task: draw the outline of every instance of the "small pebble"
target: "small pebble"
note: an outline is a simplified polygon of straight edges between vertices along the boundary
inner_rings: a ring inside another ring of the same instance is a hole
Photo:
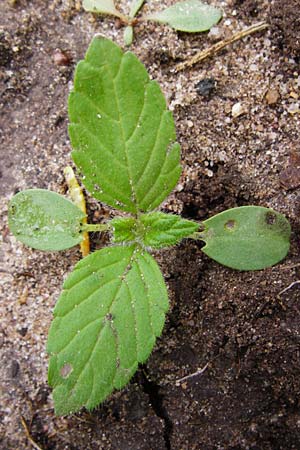
[[[299,107],[299,103],[293,103],[291,104],[290,104],[288,108],[288,112],[293,115],[298,113],[300,112]]]
[[[52,57],[54,64],[58,66],[66,66],[70,65],[71,61],[71,58],[64,52],[59,49],[56,49]]]
[[[234,104],[232,108],[231,113],[234,118],[238,117],[245,113],[245,111],[243,105],[239,102],[238,102]]]
[[[277,103],[280,97],[280,96],[279,92],[275,89],[274,88],[270,88],[266,94],[266,96],[265,97],[268,105],[272,105]]]

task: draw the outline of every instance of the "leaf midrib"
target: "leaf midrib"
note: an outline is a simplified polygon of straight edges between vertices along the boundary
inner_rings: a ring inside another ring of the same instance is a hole
[[[131,202],[135,208],[135,213],[138,210],[137,199],[135,191],[133,185],[133,180],[130,165],[128,153],[127,142],[125,138],[125,133],[122,118],[120,106],[119,99],[117,95],[116,80],[120,73],[121,69],[124,59],[125,54],[122,54],[118,70],[114,77],[112,73],[111,66],[106,61],[106,65],[111,75],[114,91],[115,101],[117,106],[118,120],[119,124],[120,122],[121,135],[123,143],[125,155],[127,166],[127,170],[129,179],[129,183],[131,191]],[[106,60],[108,62],[107,53],[105,49],[106,56]]]
[[[74,384],[70,388],[70,395],[72,395],[75,388],[83,374],[85,370],[89,364],[101,337],[103,331],[107,325],[106,323],[98,332],[98,336],[97,337],[94,345],[87,360],[83,365],[76,379]],[[115,301],[122,286],[123,281],[123,277],[125,277],[128,271],[128,266],[133,262],[134,258],[134,249],[133,247],[132,252],[128,264],[127,264],[123,273],[120,277],[120,281],[119,286],[118,286],[111,302],[108,308],[107,309],[107,314],[112,307]],[[115,369],[114,380],[117,369],[117,366]],[[102,323],[103,318],[102,316],[101,321]],[[94,385],[93,384],[92,391],[94,387]],[[118,350],[118,346],[116,345],[116,346]],[[95,319],[98,320],[100,319]]]

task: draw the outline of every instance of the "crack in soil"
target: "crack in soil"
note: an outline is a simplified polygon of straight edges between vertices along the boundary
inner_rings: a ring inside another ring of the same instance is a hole
[[[144,392],[148,395],[150,403],[155,413],[159,418],[163,420],[164,424],[164,431],[163,435],[165,443],[165,450],[171,450],[171,437],[173,430],[173,424],[164,405],[164,395],[160,392],[161,386],[151,380],[146,366],[143,366],[140,372],[141,378],[141,382]]]

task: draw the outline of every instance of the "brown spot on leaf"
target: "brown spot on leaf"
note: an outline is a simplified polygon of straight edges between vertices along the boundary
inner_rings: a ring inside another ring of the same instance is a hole
[[[266,214],[265,218],[266,222],[268,225],[272,225],[275,224],[276,220],[276,216],[275,213],[268,211]]]
[[[69,376],[73,369],[71,365],[68,363],[67,363],[63,365],[60,370],[60,374],[63,378],[67,378]]]
[[[225,228],[226,229],[231,231],[235,228],[236,224],[236,221],[231,219],[232,220],[228,220],[225,224],[224,226]]]

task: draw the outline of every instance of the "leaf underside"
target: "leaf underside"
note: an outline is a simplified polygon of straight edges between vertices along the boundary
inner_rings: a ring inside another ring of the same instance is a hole
[[[70,121],[69,132],[73,149],[72,156],[83,177],[83,183],[95,198],[115,208],[132,213],[152,210],[162,202],[175,186],[180,175],[180,145],[174,142],[176,138],[173,116],[167,109],[164,97],[157,82],[150,80],[145,68],[132,52],[123,53],[119,47],[109,40],[101,37],[96,37],[92,42],[83,61],[78,64],[75,76],[74,89],[69,98],[69,111]]]
[[[115,388],[119,389],[126,385],[136,370],[139,363],[145,361],[151,353],[156,337],[161,334],[165,319],[165,314],[168,308],[168,299],[166,287],[161,273],[154,259],[146,252],[138,251],[134,245],[101,249],[80,261],[64,283],[64,289],[54,310],[55,318],[50,329],[47,349],[50,354],[49,382],[54,388],[53,392],[56,414],[63,415],[73,412],[84,406],[90,410],[106,398]]]
[[[257,270],[272,266],[282,260],[286,255],[289,249],[290,241],[290,225],[286,218],[281,214],[267,208],[255,206],[246,206],[227,210],[205,221],[204,224],[206,228],[204,234],[204,240],[207,244],[201,249],[204,253],[221,264],[239,270]]]
[[[9,206],[9,227],[18,240],[30,247],[41,250],[48,251],[56,251],[66,249],[74,246],[82,241],[81,226],[81,222],[85,215],[77,206],[62,196],[51,191],[40,189],[29,189],[16,194],[11,200]]]
[[[146,16],[146,19],[168,24],[175,29],[179,31],[190,32],[200,32],[209,30],[214,25],[218,23],[222,16],[221,10],[211,5],[205,4],[197,0],[189,0],[185,1],[179,2],[163,10]]]

